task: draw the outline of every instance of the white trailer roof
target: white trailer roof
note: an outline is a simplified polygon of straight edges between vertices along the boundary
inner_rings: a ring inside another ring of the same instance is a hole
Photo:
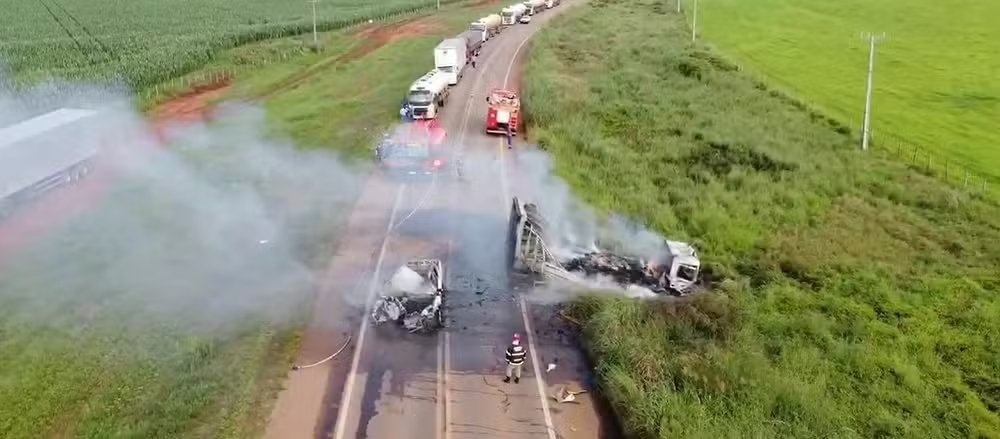
[[[98,146],[98,133],[83,126],[82,121],[98,113],[94,110],[62,108],[4,128],[0,128],[0,199],[10,196],[74,165],[96,154]]]
[[[16,124],[8,127],[0,128],[0,150],[21,141],[41,134],[45,132],[73,122],[96,113],[94,110],[62,108],[45,114]]]

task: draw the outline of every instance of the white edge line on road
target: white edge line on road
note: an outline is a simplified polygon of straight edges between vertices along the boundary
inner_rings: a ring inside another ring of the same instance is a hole
[[[544,395],[545,389],[544,381],[539,364],[538,357],[535,347],[533,333],[531,327],[527,309],[527,304],[523,295],[519,295],[521,312],[529,346],[529,355],[530,353],[537,388],[542,406],[544,419],[547,427],[547,431],[549,439],[556,439],[556,433],[552,419],[547,399]]]
[[[354,352],[350,371],[347,378],[347,384],[341,398],[337,419],[337,425],[335,430],[334,439],[342,439],[346,428],[348,408],[351,402],[353,390],[356,379],[360,356],[364,346],[365,337],[368,326],[367,313],[375,294],[381,268],[387,249],[392,228],[406,185],[402,184],[399,189],[392,208],[386,230],[370,283],[369,290],[366,300],[365,310],[362,316],[359,332],[357,347]]]
[[[445,397],[446,405],[450,400],[450,391],[448,374],[451,369],[450,342],[450,333],[445,331],[444,336],[444,367],[445,373],[443,379],[443,386],[445,390]],[[450,426],[451,424],[451,415],[450,406],[446,406],[444,412],[444,439],[449,439],[451,432]]]
[[[556,439],[556,433],[547,399],[545,395],[545,388],[544,379],[538,361],[534,339],[527,310],[527,304],[522,293],[519,297],[521,312],[527,336],[529,352],[534,372],[538,395],[542,407],[544,420],[547,428],[548,439]],[[504,200],[501,205],[505,207],[511,201],[504,158],[505,154],[503,140],[501,138],[500,149],[500,177]],[[515,51],[510,61],[504,80],[504,88],[506,88],[514,64],[521,49],[530,39],[533,33],[526,36]]]
[[[437,351],[437,384],[436,393],[437,397],[436,406],[436,415],[435,419],[436,423],[435,437],[439,436],[444,430],[444,404],[442,400],[445,396],[444,387],[444,370],[443,366],[444,362],[444,346],[441,340],[442,336],[439,332],[438,336]]]

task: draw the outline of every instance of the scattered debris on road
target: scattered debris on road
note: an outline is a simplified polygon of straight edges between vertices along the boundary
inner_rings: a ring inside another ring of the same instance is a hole
[[[377,325],[390,321],[397,322],[410,332],[432,331],[444,327],[443,302],[445,289],[443,283],[444,275],[441,261],[435,259],[411,260],[398,269],[390,279],[386,287],[386,293],[375,302],[371,317]]]
[[[550,395],[556,402],[563,403],[581,403],[576,399],[576,395],[577,395],[589,392],[587,390],[583,390],[575,391],[568,390],[567,386],[559,386],[556,390],[554,394]]]

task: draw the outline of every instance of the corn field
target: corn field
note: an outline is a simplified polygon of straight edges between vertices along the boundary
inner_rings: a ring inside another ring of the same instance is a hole
[[[18,82],[30,82],[51,78],[122,81],[135,89],[145,89],[190,72],[210,61],[218,51],[255,41],[301,34],[312,30],[312,4],[307,0],[76,0],[0,0],[0,60]],[[436,0],[320,0],[315,4],[318,30],[323,31],[345,27],[372,19],[378,20],[435,6]]]

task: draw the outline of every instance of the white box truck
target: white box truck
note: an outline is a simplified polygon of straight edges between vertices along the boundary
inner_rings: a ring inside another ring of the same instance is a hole
[[[450,85],[457,85],[464,73],[464,68],[468,62],[467,53],[468,53],[467,42],[465,38],[450,38],[444,40],[435,47],[434,52],[435,68],[444,73]]]

